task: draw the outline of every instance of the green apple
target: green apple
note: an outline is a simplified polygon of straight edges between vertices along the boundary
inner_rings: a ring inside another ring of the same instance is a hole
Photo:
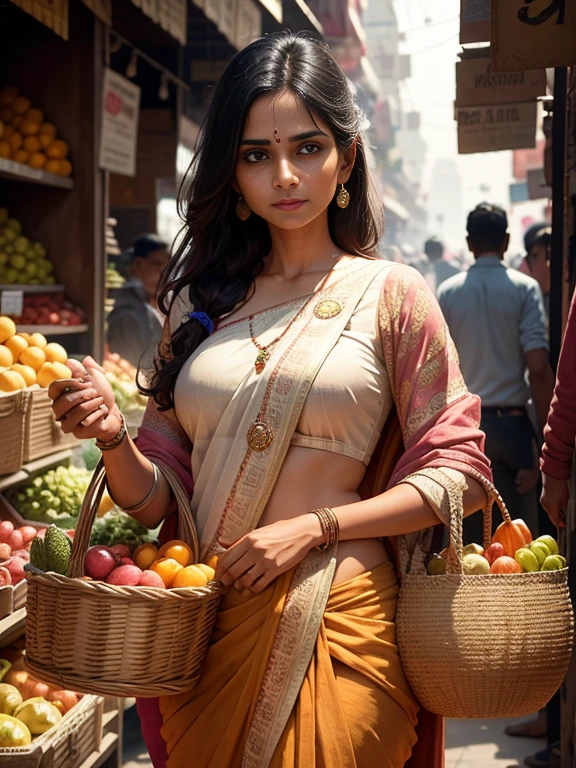
[[[0,266],[5,266],[9,261],[9,255],[4,252],[0,252]]]
[[[550,551],[551,555],[558,555],[559,551],[558,545],[556,541],[552,536],[548,535],[544,535],[539,537],[534,541],[543,543],[547,546]]]
[[[28,283],[28,276],[26,272],[20,271],[22,272],[19,272],[16,280],[16,284],[21,285],[27,285]]]
[[[546,558],[552,554],[548,546],[544,542],[540,541],[534,541],[527,544],[527,547],[535,554],[538,559],[540,567],[541,567]]]
[[[463,557],[462,561],[464,573],[468,575],[477,575],[488,574],[490,571],[490,565],[487,559],[480,555],[472,553],[473,554],[468,554]]]
[[[29,247],[24,253],[24,254],[29,261],[34,261],[38,259],[38,255],[34,249],[35,248]]]
[[[24,254],[30,245],[30,241],[26,237],[20,236],[14,241],[14,248],[17,253]]]
[[[434,576],[437,575],[444,575],[446,572],[446,567],[447,563],[445,558],[441,557],[439,554],[435,554],[430,557],[427,566],[427,573]]]
[[[4,252],[9,255],[15,254],[14,253],[14,249],[12,245],[8,243],[4,246]]]
[[[24,270],[26,266],[26,260],[24,256],[17,254],[10,257],[10,265],[15,269],[19,271]]]
[[[36,277],[38,273],[37,265],[33,262],[28,262],[25,268],[26,273],[31,277]]]
[[[540,564],[537,556],[528,548],[524,547],[517,550],[515,554],[515,558],[522,568],[524,572],[530,573],[540,571]]]
[[[0,234],[0,247],[4,246],[7,242],[7,240],[4,234]]]
[[[37,242],[33,244],[33,248],[34,248],[39,257],[44,258],[46,255],[46,250],[44,246],[39,242]]]
[[[29,285],[41,285],[41,281],[39,279],[35,278],[31,278],[28,282]]]
[[[10,268],[5,271],[5,283],[9,285],[14,284],[16,281],[18,274],[16,270],[12,268]]]
[[[5,223],[5,227],[13,231],[16,236],[20,235],[22,231],[22,225],[17,219],[13,218],[9,218]]]
[[[551,555],[545,559],[541,569],[543,571],[547,571],[560,570],[564,568],[566,564],[565,558],[559,555]]]
[[[7,241],[7,242],[12,243],[17,239],[18,235],[18,233],[8,227],[5,227],[2,232]]]

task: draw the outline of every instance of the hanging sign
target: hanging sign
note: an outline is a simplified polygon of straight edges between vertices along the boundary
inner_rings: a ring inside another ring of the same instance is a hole
[[[139,8],[151,19],[174,38],[184,46],[187,42],[187,0],[132,0],[133,4]]]
[[[535,102],[465,108],[456,108],[456,117],[458,124],[458,154],[478,153],[535,147],[536,141],[538,106]]]
[[[491,0],[492,56],[493,70],[505,72],[568,66],[576,65],[576,3],[572,0]]]
[[[23,292],[20,290],[7,290],[0,292],[0,313],[3,315],[9,315],[17,317],[21,316],[23,311]]]
[[[69,18],[68,15],[68,0],[12,0],[13,3],[21,9],[29,14],[49,28],[61,37],[68,41]]]
[[[99,163],[100,167],[122,175],[134,176],[136,171],[136,152],[140,98],[140,88],[110,69],[106,69],[104,74],[102,124]]]
[[[456,106],[461,107],[501,104],[532,101],[546,94],[546,74],[544,69],[524,72],[492,72],[489,49],[486,49],[486,56],[481,58],[466,58],[456,64],[456,73],[457,91]]]
[[[83,0],[84,4],[101,20],[110,26],[112,22],[112,0]]]
[[[461,0],[460,27],[460,43],[465,44],[490,41],[490,0]]]

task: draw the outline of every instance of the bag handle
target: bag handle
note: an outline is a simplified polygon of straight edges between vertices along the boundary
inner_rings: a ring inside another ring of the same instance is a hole
[[[78,578],[84,575],[84,559],[90,544],[90,539],[93,525],[106,485],[106,473],[102,459],[95,470],[81,506],[67,576],[71,578]],[[177,534],[179,538],[191,547],[195,563],[199,558],[199,541],[190,506],[190,501],[176,473],[166,465],[155,462],[158,468],[162,473],[175,496],[178,513],[178,525]]]

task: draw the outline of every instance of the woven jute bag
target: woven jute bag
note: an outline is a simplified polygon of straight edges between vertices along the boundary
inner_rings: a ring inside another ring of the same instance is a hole
[[[100,464],[95,472],[81,509],[67,576],[36,571],[27,573],[28,587],[26,632],[26,668],[41,680],[62,688],[104,696],[121,697],[152,697],[190,690],[197,683],[224,587],[215,581],[203,587],[171,589],[115,586],[101,582],[79,580],[84,574],[84,558],[89,545],[91,530],[105,485],[105,471]],[[175,474],[168,467],[158,465],[175,493],[178,510],[178,537],[192,547],[194,563],[198,561],[199,543],[187,496]]]
[[[425,554],[417,550],[411,560],[403,546],[400,550],[401,583],[397,612],[397,639],[402,664],[410,686],[420,703],[431,712],[450,718],[498,718],[525,715],[537,711],[547,703],[562,683],[570,661],[573,639],[573,614],[567,580],[568,570],[514,574],[464,575],[462,561],[462,491],[444,474],[443,484],[448,493],[450,510],[450,544],[445,575],[427,576]],[[512,522],[501,496],[489,485],[490,500],[484,511],[484,546],[491,544],[491,504],[496,501],[506,525]],[[482,477],[477,478],[487,487]]]

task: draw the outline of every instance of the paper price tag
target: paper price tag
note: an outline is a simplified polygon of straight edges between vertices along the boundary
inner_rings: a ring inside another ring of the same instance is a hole
[[[22,315],[23,310],[24,296],[23,291],[13,290],[3,291],[0,294],[0,314],[18,316]]]

